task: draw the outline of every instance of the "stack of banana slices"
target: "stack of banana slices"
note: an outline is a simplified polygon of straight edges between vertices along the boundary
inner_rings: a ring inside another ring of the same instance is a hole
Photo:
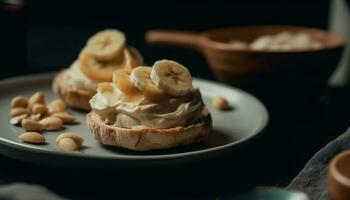
[[[127,69],[121,70],[117,70],[114,72],[113,81],[122,93],[129,97],[143,97],[147,100],[152,101],[160,101],[166,99],[179,97],[187,95],[190,91],[192,87],[192,78],[190,73],[187,68],[180,64],[174,61],[166,60],[161,60],[154,63],[153,67],[145,66],[140,66],[135,68],[131,70]],[[106,90],[110,90],[104,84],[100,84],[99,89],[103,91]],[[133,98],[138,99],[140,98]]]
[[[86,46],[82,50],[79,56],[78,60],[80,63],[80,70],[88,77],[98,82],[107,82],[112,80],[113,76],[113,72],[118,69],[131,69],[142,64],[142,57],[135,48],[126,46],[126,38],[123,32],[113,29],[108,29],[99,32],[94,35],[87,41]]]
[[[62,71],[55,76],[53,83],[53,89],[65,102],[70,107],[86,111],[91,110],[89,101],[96,92],[96,84],[102,82],[111,82],[113,78],[113,72],[122,69],[129,70],[142,64],[143,60],[141,55],[135,48],[128,46],[127,47],[125,34],[115,29],[108,29],[96,33],[88,40],[85,46],[80,53],[78,59],[72,64],[71,68]],[[92,86],[86,87],[85,83],[92,83]],[[69,77],[69,80],[74,80],[71,84],[65,77]],[[77,68],[80,73],[75,73]],[[79,83],[75,85],[75,81]],[[72,76],[70,72],[74,73]]]

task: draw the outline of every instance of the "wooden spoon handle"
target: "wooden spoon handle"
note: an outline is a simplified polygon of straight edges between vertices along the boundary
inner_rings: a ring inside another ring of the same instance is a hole
[[[171,30],[161,29],[153,29],[155,30],[150,30],[146,33],[145,38],[146,42],[150,44],[161,45],[168,45],[192,49],[192,50],[201,51],[203,46],[203,38],[204,38],[202,34],[198,32],[182,31]]]

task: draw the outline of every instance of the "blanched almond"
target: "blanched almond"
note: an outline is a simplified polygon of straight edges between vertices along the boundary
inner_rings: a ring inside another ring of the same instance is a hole
[[[62,133],[64,134],[60,134],[56,139],[56,143],[58,144],[61,139],[65,138],[69,138],[73,139],[78,146],[81,146],[84,141],[84,139],[79,135],[75,133]]]
[[[58,113],[54,113],[49,116],[60,118],[63,122],[65,124],[71,124],[76,122],[76,118],[72,115],[68,113],[64,112],[56,112]]]
[[[203,115],[201,116],[208,116],[210,114],[208,108],[205,106],[202,110],[201,114]]]
[[[28,131],[40,131],[44,129],[43,125],[38,122],[35,121],[30,119],[23,119],[21,122],[21,126]]]
[[[61,99],[57,99],[53,101],[49,104],[48,109],[49,109],[49,113],[51,113],[62,112],[66,110],[66,106],[65,102]]]
[[[45,140],[44,136],[36,132],[26,132],[22,134],[18,137],[18,138],[24,142],[36,144],[40,144],[45,142]]]
[[[61,127],[63,123],[63,122],[60,118],[54,117],[47,117],[41,120],[40,121],[40,122],[43,126],[45,130],[59,130]]]
[[[20,115],[27,114],[28,112],[27,108],[19,107],[14,107],[16,108],[12,108],[10,112],[11,117],[15,117]]]
[[[28,98],[27,98],[23,96],[17,96],[13,98],[11,102],[11,108],[15,108],[19,107],[26,108],[28,106],[29,102],[28,103]]]
[[[34,105],[35,104],[41,104],[45,105],[45,97],[43,93],[41,92],[37,92],[35,93],[30,97],[29,101],[29,105],[30,107]]]
[[[216,97],[214,97],[212,101],[213,106],[217,109],[222,110],[226,110],[231,109],[231,107],[229,103],[224,97],[218,96]]]
[[[39,112],[38,114],[31,115],[29,118],[32,120],[36,121],[40,121],[42,116]]]
[[[12,125],[16,125],[21,124],[22,120],[27,118],[28,116],[28,114],[24,114],[22,115],[21,115],[11,118],[10,122]]]
[[[45,105],[37,103],[36,103],[34,104],[33,104],[31,108],[31,112],[34,114],[39,114],[44,115],[48,113],[48,109]]]
[[[75,151],[79,149],[79,147],[75,142],[73,139],[69,138],[63,138],[58,142],[58,146],[62,151],[66,151],[70,152]]]

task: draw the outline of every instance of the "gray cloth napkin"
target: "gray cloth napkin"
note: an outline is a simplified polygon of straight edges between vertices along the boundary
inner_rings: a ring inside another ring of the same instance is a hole
[[[333,141],[328,144],[318,152],[314,155],[304,168],[294,179],[286,189],[299,190],[305,192],[311,200],[328,200],[328,188],[327,181],[328,165],[331,159],[337,154],[345,150],[350,149],[350,127],[348,130]]]
[[[64,198],[60,197],[47,189],[45,187],[38,185],[23,183],[12,183],[14,184],[2,185],[0,187],[0,199],[3,200],[64,200]]]

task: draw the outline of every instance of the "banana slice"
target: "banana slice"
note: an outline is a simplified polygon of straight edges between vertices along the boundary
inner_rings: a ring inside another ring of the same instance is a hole
[[[115,61],[99,61],[90,55],[84,52],[82,52],[79,57],[80,65],[80,70],[88,77],[99,82],[107,82],[111,81],[113,77],[113,73],[116,69],[121,68],[126,65],[126,60],[124,57]]]
[[[109,92],[113,92],[114,90],[114,89],[111,83],[109,82],[103,82],[98,84],[98,88],[97,90],[102,93]]]
[[[80,64],[80,70],[88,77],[99,82],[108,82],[112,81],[114,71],[120,69],[129,69],[130,71],[135,67],[139,65],[142,61],[137,58],[133,55],[131,54],[129,49],[124,49],[123,54],[114,60],[110,61],[100,61],[96,59],[87,53],[86,52],[84,48],[83,50],[80,54],[79,58]]]
[[[152,72],[150,76],[155,85],[160,89],[173,96],[183,96],[187,94],[191,90],[192,86],[192,78],[190,73],[187,68],[180,64],[176,62],[169,60],[161,60],[154,63]]]
[[[143,64],[143,57],[141,55],[138,51],[138,50],[133,47],[128,47],[124,55],[126,60],[126,64],[125,69],[129,69],[130,71],[134,68]]]
[[[159,101],[164,99],[167,98],[166,94],[161,90],[155,86],[150,77],[150,76],[152,69],[151,67],[150,67],[141,66],[134,68],[131,73],[130,78],[135,87],[142,91],[144,95],[145,99],[149,100],[150,101]]]
[[[152,70],[152,68],[147,66],[139,66],[132,70],[131,75],[130,73],[130,78],[133,83],[135,87],[142,91],[148,86],[155,86],[150,78],[150,74]]]
[[[85,48],[87,53],[92,56],[98,60],[104,61],[108,61],[113,59],[117,57],[122,53],[126,43],[126,39],[124,33],[114,29],[106,29],[95,34],[89,39],[88,40]]]
[[[129,53],[130,51],[131,59],[130,66],[134,67],[141,66],[144,62],[143,58],[140,52],[135,48],[131,46],[129,46],[128,49]]]
[[[114,72],[113,77],[113,81],[124,94],[129,95],[137,95],[141,94],[141,93],[134,85],[129,78],[130,73],[131,71],[127,69],[123,70],[118,70]]]

